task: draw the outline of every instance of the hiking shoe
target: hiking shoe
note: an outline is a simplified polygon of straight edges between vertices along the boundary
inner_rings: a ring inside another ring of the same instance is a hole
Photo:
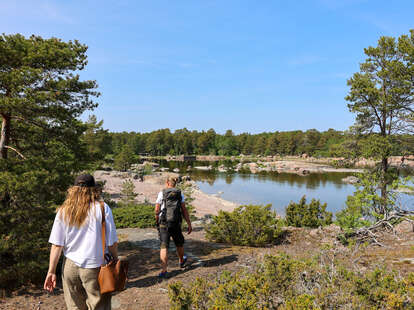
[[[159,273],[158,278],[161,279],[166,279],[167,277],[167,272],[166,271],[164,272]]]
[[[180,268],[185,268],[186,265],[185,265],[187,261],[187,257],[185,254],[183,257],[183,260],[180,264]]]

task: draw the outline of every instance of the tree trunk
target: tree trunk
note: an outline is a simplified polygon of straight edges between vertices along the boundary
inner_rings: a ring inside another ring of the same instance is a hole
[[[9,144],[10,138],[10,124],[11,118],[10,114],[4,113],[0,113],[0,115],[2,119],[2,123],[0,135],[0,159],[7,159],[8,151],[7,145]],[[10,200],[10,196],[8,192],[6,191],[1,193],[0,194],[0,205],[4,211],[7,207],[8,208]]]
[[[7,145],[9,144],[10,138],[10,125],[11,117],[9,114],[5,113],[1,113],[2,123],[1,131],[0,136],[0,158],[3,159],[7,159],[8,152]]]
[[[387,187],[387,182],[388,162],[388,158],[386,157],[387,158],[382,158],[381,165],[381,178],[380,182],[381,196],[381,210],[383,215],[387,215],[387,194],[388,196]]]

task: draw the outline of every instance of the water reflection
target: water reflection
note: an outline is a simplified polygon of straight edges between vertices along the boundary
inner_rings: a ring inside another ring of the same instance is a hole
[[[254,179],[255,181],[264,183],[269,181],[273,181],[282,184],[286,184],[292,186],[296,186],[299,188],[305,187],[307,189],[315,189],[320,187],[324,187],[328,184],[333,184],[337,189],[341,189],[345,185],[342,181],[342,179],[352,174],[346,173],[336,173],[316,174],[312,174],[305,176],[289,173],[261,173],[257,174],[243,173],[221,173],[213,170],[211,171],[206,171],[194,170],[188,173],[192,178],[193,180],[202,182],[206,181],[212,186],[217,179],[224,178],[227,184],[231,184],[234,180],[236,176],[241,179],[247,181]]]
[[[328,210],[335,213],[344,207],[347,196],[353,194],[355,189],[353,185],[343,183],[342,179],[352,174],[346,173],[335,173],[313,174],[303,176],[287,173],[261,173],[257,174],[245,173],[221,173],[214,169],[209,171],[197,170],[192,167],[198,166],[212,166],[216,168],[221,165],[229,167],[237,164],[231,161],[209,162],[181,162],[167,161],[163,160],[158,163],[163,167],[167,167],[171,170],[178,168],[183,175],[188,174],[191,178],[197,182],[201,190],[209,194],[219,194],[222,198],[242,204],[261,204],[265,205],[271,203],[276,212],[283,215],[286,207],[290,201],[298,201],[305,194],[309,202],[312,198],[318,199],[323,203],[328,203]],[[412,200],[408,203],[412,205]]]
[[[201,190],[209,194],[215,194],[222,193],[222,198],[242,204],[272,204],[274,209],[280,214],[284,214],[286,205],[287,206],[291,200],[297,202],[304,194],[309,201],[313,198],[320,199],[322,203],[327,202],[329,211],[336,212],[343,207],[347,196],[353,193],[354,187],[351,185],[343,183],[341,179],[349,174],[342,173],[318,174],[313,174],[306,176],[285,173],[251,174],[229,174],[210,171],[193,171],[190,176],[197,182]]]

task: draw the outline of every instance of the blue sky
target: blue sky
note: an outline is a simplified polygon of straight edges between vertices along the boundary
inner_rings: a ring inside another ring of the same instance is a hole
[[[59,37],[65,40],[77,39],[88,46],[89,64],[82,77],[97,80],[102,95],[98,100],[101,105],[93,112],[104,121],[104,127],[114,131],[133,131],[146,132],[161,128],[206,130],[212,127],[221,133],[230,128],[236,133],[245,132],[279,131],[315,128],[322,131],[331,128],[343,130],[352,125],[354,117],[348,111],[344,98],[348,90],[346,80],[357,70],[364,57],[362,48],[375,44],[381,35],[396,36],[407,33],[413,27],[414,0],[393,1],[369,0],[234,1],[230,0],[144,1],[92,1],[0,0],[0,30],[6,34],[17,33]]]

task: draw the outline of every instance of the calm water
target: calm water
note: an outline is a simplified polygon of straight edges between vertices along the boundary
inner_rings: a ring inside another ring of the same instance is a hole
[[[348,174],[314,174],[306,176],[300,176],[293,174],[260,175],[248,174],[244,175],[238,174],[229,175],[218,173],[213,181],[211,177],[205,179],[199,174],[193,177],[197,182],[201,190],[209,194],[219,194],[222,198],[242,204],[271,204],[278,214],[285,214],[285,208],[291,201],[298,202],[304,194],[309,202],[313,197],[327,204],[327,210],[336,212],[342,208],[347,197],[354,192],[354,186],[346,184],[340,180]]]
[[[160,161],[161,166],[171,168],[169,169],[179,168],[182,174],[189,174],[197,183],[201,190],[209,194],[217,194],[224,199],[242,204],[272,204],[275,211],[279,214],[284,215],[286,207],[290,201],[298,202],[304,194],[306,195],[308,203],[312,198],[318,199],[323,203],[327,202],[327,210],[335,213],[343,208],[348,195],[352,195],[355,190],[353,185],[342,182],[343,178],[353,174],[347,173],[336,173],[314,174],[303,176],[285,173],[246,174],[234,173],[220,173],[216,171],[205,171],[193,170],[190,172],[186,172],[187,166],[206,166],[210,164],[215,167],[221,164],[230,165],[231,162],[210,163],[206,162],[172,162]],[[403,205],[410,209],[414,209],[414,197],[410,195],[403,195]]]

